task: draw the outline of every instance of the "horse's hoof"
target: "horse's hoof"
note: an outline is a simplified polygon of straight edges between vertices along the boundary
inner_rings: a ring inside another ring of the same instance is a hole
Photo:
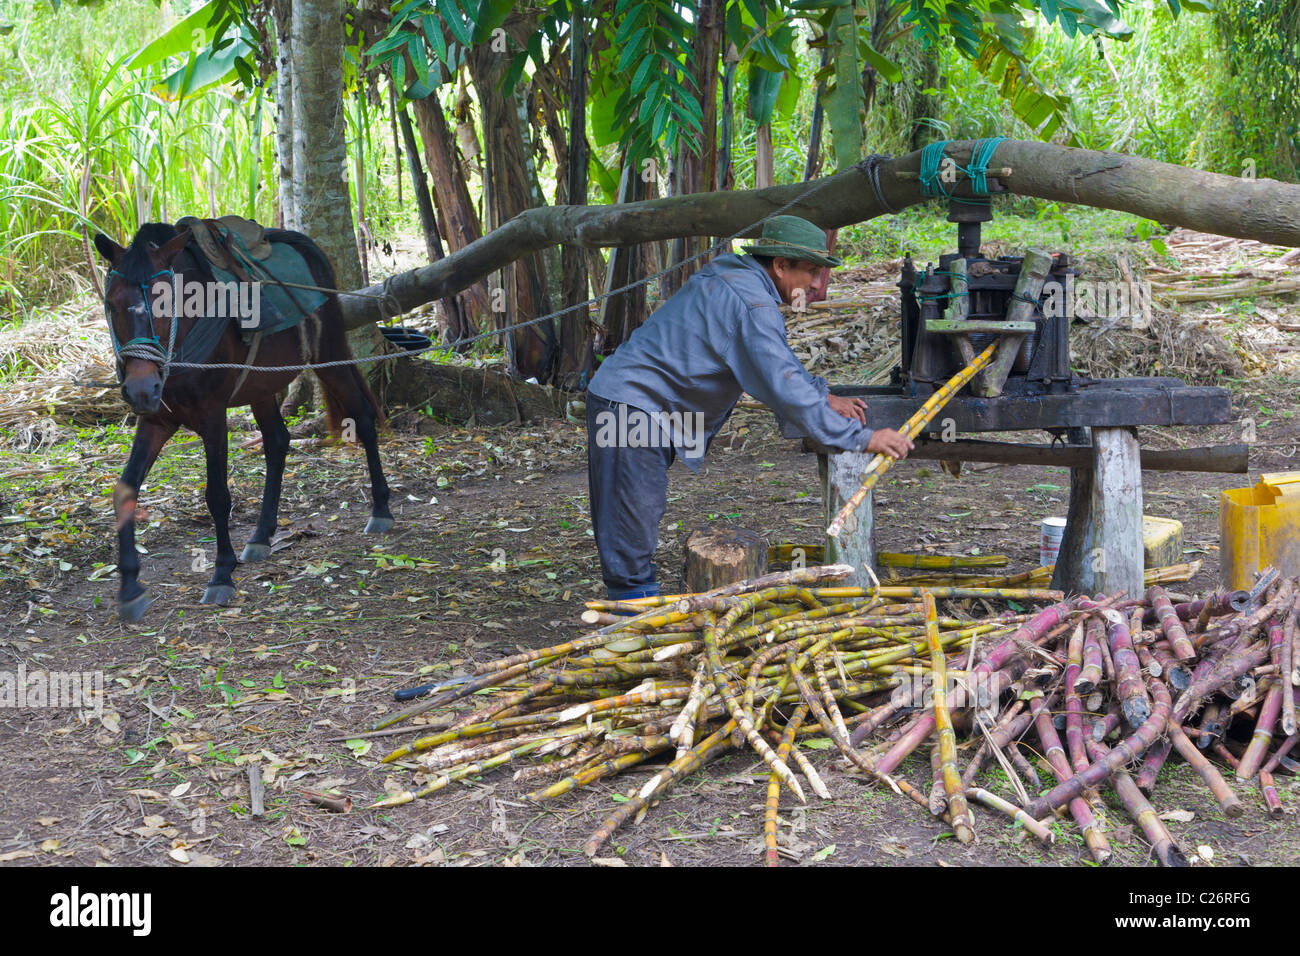
[[[393,527],[394,521],[392,517],[371,516],[364,530],[365,534],[375,534],[387,532]]]
[[[235,594],[235,588],[231,585],[210,585],[206,588],[201,600],[201,604],[207,604],[224,605],[228,604]]]
[[[246,545],[241,554],[239,559],[240,563],[251,563],[264,560],[270,556],[271,548],[269,544],[251,542]]]
[[[135,623],[141,620],[147,610],[156,598],[148,592],[144,592],[127,601],[118,601],[118,615],[121,621],[129,623]]]

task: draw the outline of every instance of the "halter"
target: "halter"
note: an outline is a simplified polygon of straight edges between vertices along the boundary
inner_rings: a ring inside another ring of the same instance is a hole
[[[173,288],[172,307],[168,345],[165,352],[154,329],[152,304],[149,288],[153,281],[161,276],[170,276],[174,287],[175,273],[171,268],[156,273],[138,284],[148,316],[150,336],[131,338],[126,344],[118,342],[111,315],[108,322],[111,340],[116,358],[116,369],[119,385],[125,382],[125,360],[131,358],[153,362],[159,366],[162,382],[166,381],[173,356],[177,331],[176,296]],[[107,277],[116,276],[125,281],[125,276],[111,268],[107,273]],[[107,307],[107,282],[105,303]]]

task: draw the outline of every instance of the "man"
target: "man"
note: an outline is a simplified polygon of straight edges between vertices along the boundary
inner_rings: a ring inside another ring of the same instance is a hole
[[[697,473],[707,445],[731,413],[743,390],[764,403],[779,417],[798,426],[802,433],[830,447],[905,457],[914,445],[904,435],[889,429],[867,429],[863,400],[830,395],[825,380],[809,374],[790,350],[780,305],[805,302],[823,267],[838,267],[842,261],[828,253],[824,231],[794,215],[768,218],[755,244],[743,247],[749,255],[721,255],[694,275],[601,365],[589,385],[587,403],[589,481],[593,526],[608,597],[622,599],[659,594],[653,557],[667,500],[667,471],[676,456]]]

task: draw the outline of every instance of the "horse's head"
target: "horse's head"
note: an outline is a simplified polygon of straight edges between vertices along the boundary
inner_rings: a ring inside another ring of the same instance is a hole
[[[123,248],[102,233],[95,235],[94,245],[109,266],[105,290],[105,307],[117,361],[117,373],[124,399],[137,415],[156,413],[161,404],[164,379],[162,364],[169,356],[160,332],[167,337],[175,320],[172,292],[172,264],[191,238],[188,230],[177,233],[168,226],[151,224],[141,228],[128,248]]]

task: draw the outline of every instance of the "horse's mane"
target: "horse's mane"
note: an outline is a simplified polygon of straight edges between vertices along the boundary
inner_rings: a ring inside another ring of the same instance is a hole
[[[178,230],[170,223],[145,223],[138,230],[117,266],[117,272],[129,281],[139,282],[147,280],[154,270],[148,255],[151,246],[161,246],[178,235]],[[192,240],[173,262],[173,270],[179,273],[195,275],[201,281],[212,278],[206,259],[199,252],[196,243]]]

